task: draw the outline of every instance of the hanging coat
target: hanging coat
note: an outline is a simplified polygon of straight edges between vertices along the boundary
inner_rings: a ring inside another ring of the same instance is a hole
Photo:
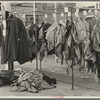
[[[46,38],[48,45],[48,54],[51,54],[49,55],[54,54],[55,44],[55,36],[57,29],[57,25],[52,24],[54,25],[50,26],[46,34]]]
[[[95,53],[96,58],[95,59],[97,60],[95,60],[97,68],[97,73],[99,78],[100,74],[100,20],[98,20],[98,21],[94,27],[93,31],[91,35],[91,39],[93,40],[93,49]]]
[[[84,59],[91,59],[94,63],[96,60],[96,56],[94,51],[93,50],[93,39],[91,39],[91,37],[94,27],[96,24],[96,20],[94,16],[90,15],[91,16],[87,16],[85,20],[89,23],[89,37],[90,43],[86,52],[87,54],[86,53],[86,58]]]
[[[63,64],[63,54],[65,42],[65,26],[62,25],[64,24],[60,24],[56,27],[58,27],[55,35],[55,52],[56,56],[61,58],[61,64]]]
[[[95,17],[88,17],[84,20],[87,21],[89,24],[89,30],[90,36],[88,37],[91,37],[91,34],[93,30],[93,28],[96,23]],[[90,38],[90,40],[91,40],[91,39]]]
[[[38,26],[32,23],[32,25],[30,27],[28,33],[29,31],[29,35],[32,40],[32,42],[35,42],[36,40],[36,36],[38,41],[38,34],[39,36],[38,31],[39,30]]]
[[[39,52],[40,56],[39,59],[42,61],[45,55],[45,51],[47,50],[47,45],[46,36],[46,32],[45,31],[49,28],[51,24],[47,23],[43,24],[42,24],[39,31],[39,40],[41,44]]]
[[[85,19],[89,24],[89,33],[90,45],[90,49],[92,52],[93,48],[93,41],[91,40],[91,36],[95,23],[96,25],[96,21],[95,17],[91,17],[93,16],[89,17],[85,17],[87,18]]]
[[[93,44],[93,48],[96,52],[100,52],[100,24],[99,27],[97,25],[92,34]]]
[[[73,42],[72,39],[71,33],[72,35],[71,30],[73,30],[72,23],[71,25],[70,21],[67,21],[66,28],[65,39],[66,37],[64,49],[64,53],[66,56],[65,60],[66,59],[67,60],[71,60],[71,43]]]
[[[76,27],[76,31],[77,31],[79,41],[85,41],[85,38],[89,38],[89,24],[84,20],[80,18],[78,18],[75,23]]]
[[[39,31],[39,39],[45,39],[46,37],[46,30],[52,25],[48,23],[43,23],[40,28]]]
[[[28,34],[31,40],[30,50],[32,54],[31,61],[35,58],[36,58],[36,54],[39,52],[41,43],[40,43],[38,38],[39,36],[39,32],[38,34],[39,30],[39,29],[37,25],[33,23],[32,23],[28,29],[29,30],[27,30],[29,34]]]
[[[19,18],[15,17],[8,19],[7,22],[7,30],[6,35],[7,36],[3,37],[2,44],[2,51],[0,51],[4,53],[3,55],[2,53],[1,60],[2,62],[1,63],[3,64],[7,62],[8,60],[11,61],[17,61],[21,64],[25,63],[25,62],[29,61],[29,51],[27,37],[27,33],[25,27],[23,23]]]
[[[89,49],[90,42],[89,38],[90,40],[89,35],[89,23],[88,23],[83,19],[79,18],[74,21],[75,27],[75,31],[76,29],[75,34],[77,35],[73,35],[77,37],[75,37],[76,39],[75,38],[77,45],[75,48],[76,54],[76,58],[77,56],[78,60],[83,67],[85,66],[85,57],[88,61],[89,60],[91,59],[88,57],[92,56],[90,50],[89,51],[90,47]]]

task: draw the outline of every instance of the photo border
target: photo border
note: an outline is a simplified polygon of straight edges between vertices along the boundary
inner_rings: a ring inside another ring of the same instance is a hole
[[[100,100],[100,97],[95,97],[97,96],[91,97],[83,97],[85,96],[81,97],[83,96],[77,97],[78,96],[73,97],[75,96],[71,97],[68,97],[64,96],[66,97],[62,96],[53,96],[55,97],[51,96],[45,97],[47,96],[41,97],[43,96],[35,97],[36,96],[32,97],[27,97],[29,98],[25,97],[16,97],[18,96],[15,97],[11,96],[13,97],[0,97],[0,100],[60,100],[64,99],[67,100],[65,99],[70,100]],[[9,1],[14,2],[18,2],[16,1],[20,2],[23,1],[28,2],[26,1],[33,2],[53,2],[51,1],[56,2],[100,2],[100,0],[0,0],[0,2],[11,2]]]

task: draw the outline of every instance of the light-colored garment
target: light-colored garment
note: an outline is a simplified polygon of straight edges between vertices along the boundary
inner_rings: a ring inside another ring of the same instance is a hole
[[[89,38],[89,24],[84,20],[80,18],[79,18],[75,21],[74,22],[74,23],[76,27],[76,29],[78,36],[79,41],[85,41],[86,43],[85,38]]]
[[[43,35],[44,37],[43,33],[44,35],[43,30],[43,25],[42,27],[39,31],[39,39],[43,39]]]
[[[56,47],[61,43],[63,42],[63,37],[65,34],[65,26],[61,25],[61,26],[62,27],[58,26],[55,36],[55,45]]]
[[[49,36],[55,35],[51,32],[53,31],[54,33],[54,29],[57,28],[57,25],[54,24],[50,26],[47,31],[46,38],[48,40],[50,40],[51,37]]]
[[[55,46],[55,34],[57,30],[57,25],[53,24],[54,25],[50,26],[47,32],[46,37],[48,45],[48,50],[51,51]]]
[[[84,19],[78,18],[75,22],[74,20],[75,28],[73,33],[73,37],[74,39],[76,44],[75,49],[76,56],[78,61],[82,61],[80,62],[83,67],[85,66],[84,62],[85,64],[85,60],[93,60],[91,61],[95,62],[95,58],[93,54],[91,53],[90,48],[90,35],[89,31],[90,33],[89,28],[89,23],[87,23]]]

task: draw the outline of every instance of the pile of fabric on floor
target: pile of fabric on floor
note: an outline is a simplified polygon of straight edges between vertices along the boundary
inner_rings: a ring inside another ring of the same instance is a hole
[[[57,87],[55,86],[57,83],[57,82],[55,78],[51,78],[46,75],[41,73],[38,71],[32,70],[28,71],[22,70],[20,75],[16,81],[15,79],[11,85],[11,91],[19,92],[26,91],[27,91],[35,93],[40,92],[38,91],[45,89],[53,88]]]
[[[20,74],[18,70],[17,74],[18,72],[18,75],[14,75],[14,71],[10,72],[9,70],[1,70],[0,73],[0,87],[3,86],[8,86],[12,84],[14,80],[18,79],[19,74]]]

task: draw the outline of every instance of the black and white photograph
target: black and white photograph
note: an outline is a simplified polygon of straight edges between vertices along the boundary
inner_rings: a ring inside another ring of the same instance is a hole
[[[99,1],[93,2],[95,1],[0,1],[0,98],[20,98],[18,97],[25,98],[66,98],[78,98],[76,97],[82,98],[91,97],[93,98],[100,97],[100,3]]]

